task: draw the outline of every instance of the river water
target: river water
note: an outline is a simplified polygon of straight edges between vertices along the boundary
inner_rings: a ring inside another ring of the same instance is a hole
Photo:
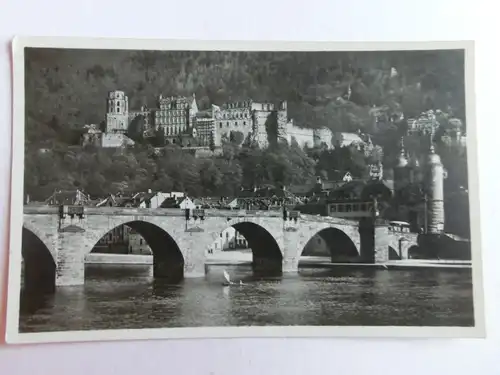
[[[470,269],[420,269],[416,270],[336,269],[301,268],[299,274],[260,279],[254,277],[249,266],[210,266],[204,279],[187,279],[179,285],[167,285],[152,279],[151,266],[86,265],[86,285],[71,287],[59,287],[54,295],[46,297],[37,297],[21,294],[20,332],[38,332],[76,330],[180,327],[214,326],[317,325],[465,326],[473,326],[472,282]],[[222,287],[224,268],[236,279],[242,279],[247,285],[240,287]]]

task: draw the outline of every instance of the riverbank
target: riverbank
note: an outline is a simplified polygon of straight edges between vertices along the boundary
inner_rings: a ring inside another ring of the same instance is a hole
[[[128,265],[153,265],[153,255],[125,254],[117,254],[95,253],[89,253],[85,258],[85,264],[112,264],[121,265],[119,264]]]
[[[399,260],[390,261],[383,264],[355,263],[331,263],[330,257],[314,256],[304,256],[300,258],[299,267],[308,268],[341,268],[345,267],[364,268],[392,269],[431,268],[472,268],[471,261],[451,260],[431,260],[421,259]],[[210,255],[207,259],[206,264],[211,265],[220,265],[224,266],[239,265],[250,265],[252,262],[252,253],[245,251],[239,252],[235,250],[230,252],[221,252]]]
[[[346,267],[363,268],[391,269],[432,268],[472,268],[471,261],[447,260],[428,260],[422,259],[400,260],[396,260],[381,264],[353,263],[331,263],[328,257],[308,256],[303,256],[299,262],[299,266],[305,268],[342,268]],[[153,265],[153,255],[121,254],[107,254],[91,253],[86,256],[85,264],[148,265]],[[209,265],[227,266],[242,265],[250,265],[252,262],[252,254],[251,250],[244,250],[242,251],[218,252],[207,257],[206,264]]]

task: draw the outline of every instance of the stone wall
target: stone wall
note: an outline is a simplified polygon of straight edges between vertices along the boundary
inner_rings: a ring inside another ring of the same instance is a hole
[[[390,253],[389,258],[392,260],[405,260],[410,258],[409,252],[410,248],[414,246],[418,246],[418,234],[412,233],[398,233],[392,232],[391,234],[390,232],[389,249]]]
[[[105,148],[117,148],[125,146],[129,146],[134,144],[134,141],[127,137],[126,135],[118,133],[104,133],[101,138],[101,142],[102,142],[101,146]]]
[[[314,143],[314,134],[313,129],[305,128],[301,128],[293,124],[293,122],[289,122],[286,127],[287,140],[289,144],[296,142],[301,148],[308,147],[313,147]]]

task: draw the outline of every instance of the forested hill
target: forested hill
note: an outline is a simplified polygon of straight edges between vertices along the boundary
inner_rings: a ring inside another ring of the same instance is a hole
[[[63,128],[101,122],[105,115],[105,98],[109,90],[123,89],[129,97],[131,110],[147,103],[153,108],[156,95],[196,95],[200,108],[233,100],[252,99],[258,101],[288,100],[289,115],[299,126],[310,127],[326,126],[334,130],[349,131],[366,128],[370,122],[368,111],[374,106],[386,105],[392,111],[403,111],[408,118],[425,110],[438,108],[464,120],[464,56],[462,51],[337,52],[176,52],[38,49],[26,49],[26,90],[27,134],[29,142],[55,137],[54,123]],[[337,97],[346,95],[351,86],[350,105],[340,112]]]

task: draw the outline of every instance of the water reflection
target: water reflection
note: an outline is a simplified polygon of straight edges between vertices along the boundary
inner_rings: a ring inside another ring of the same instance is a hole
[[[82,286],[57,288],[56,294],[45,296],[21,293],[20,331],[27,332],[74,330],[211,326],[286,325],[394,325],[473,326],[471,270],[388,270],[341,268],[333,270],[306,268],[300,270],[299,274],[276,277],[255,276],[249,266],[210,266],[204,279],[187,279],[176,285],[152,279],[151,266],[128,266],[88,265],[86,269],[86,283]],[[246,285],[224,287],[222,271],[225,267],[234,280],[242,280]]]

